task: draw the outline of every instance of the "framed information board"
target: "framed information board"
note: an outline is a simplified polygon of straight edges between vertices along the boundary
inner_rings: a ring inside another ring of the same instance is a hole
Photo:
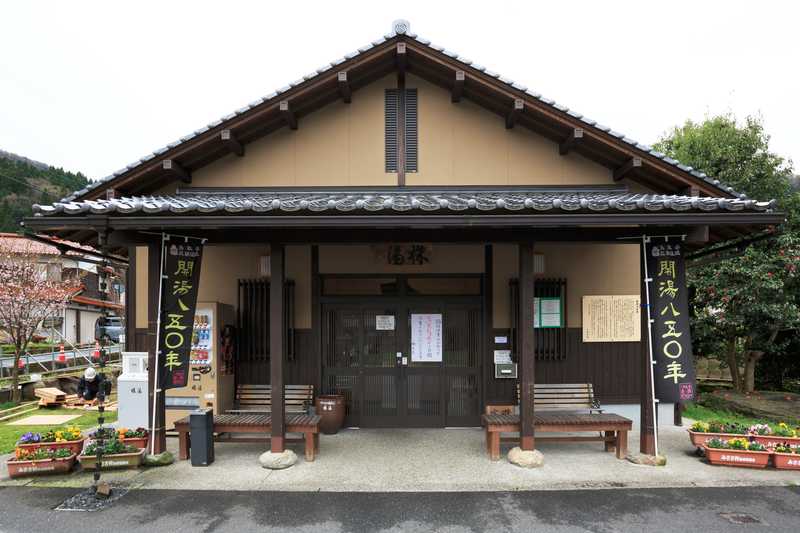
[[[582,334],[583,342],[637,342],[641,340],[641,308],[639,295],[603,295],[599,296],[582,296]]]
[[[559,297],[534,297],[534,328],[557,328],[564,327],[563,300]]]

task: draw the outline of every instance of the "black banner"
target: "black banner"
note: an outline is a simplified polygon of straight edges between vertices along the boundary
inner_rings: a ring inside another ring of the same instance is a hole
[[[656,398],[665,403],[682,402],[695,399],[695,378],[689,321],[688,296],[685,275],[685,263],[680,238],[670,240],[663,237],[652,237],[646,248],[648,275],[652,280],[649,284],[650,300],[650,317],[653,321],[652,325],[654,388]]]
[[[190,240],[186,242],[165,242],[163,250],[163,271],[161,297],[161,312],[158,339],[159,354],[158,358],[160,370],[159,387],[164,390],[186,386],[189,372],[189,359],[192,342],[194,320],[197,300],[202,253],[202,243],[198,240]]]

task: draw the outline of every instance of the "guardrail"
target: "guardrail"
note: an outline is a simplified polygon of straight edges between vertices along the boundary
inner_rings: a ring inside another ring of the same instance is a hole
[[[37,373],[42,374],[61,373],[76,370],[93,365],[97,362],[93,359],[94,343],[78,346],[73,346],[68,350],[34,354],[28,353],[20,357],[20,374],[26,374]],[[13,355],[9,356],[0,356],[0,378],[11,377],[11,370],[15,364]],[[119,343],[105,346],[109,363],[120,361],[122,351],[124,351],[124,344]]]

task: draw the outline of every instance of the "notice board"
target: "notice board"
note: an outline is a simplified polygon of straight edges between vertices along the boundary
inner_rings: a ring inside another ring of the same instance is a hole
[[[601,295],[597,296],[582,296],[582,336],[584,342],[633,342],[641,340],[641,308],[639,295]]]

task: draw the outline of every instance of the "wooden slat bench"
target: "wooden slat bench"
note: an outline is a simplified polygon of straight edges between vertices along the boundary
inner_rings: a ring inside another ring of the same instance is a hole
[[[213,431],[218,436],[213,439],[217,441],[231,441],[235,439],[225,438],[221,434],[239,433],[258,434],[262,437],[244,439],[238,438],[234,441],[243,442],[264,442],[269,440],[268,436],[271,429],[271,415],[262,413],[253,413],[249,414],[223,414],[214,416]],[[285,439],[289,442],[304,441],[305,447],[305,460],[314,461],[319,449],[319,416],[298,413],[285,415],[286,433],[299,433],[303,435],[303,439]],[[189,416],[175,422],[175,428],[178,433],[179,441],[179,460],[189,459],[190,439]]]
[[[236,409],[225,411],[229,413],[271,413],[271,385],[261,385],[239,384],[236,390]],[[313,385],[284,385],[284,393],[285,413],[306,413],[313,403],[314,389]]]
[[[546,433],[556,433],[593,431],[602,432],[601,436],[547,436],[543,437],[537,436],[536,440],[571,442],[578,441],[600,441],[605,443],[605,451],[616,450],[617,459],[624,459],[627,453],[627,434],[632,426],[632,421],[619,415],[607,413],[595,413],[585,414],[553,411],[542,413],[534,413],[534,430]],[[486,431],[486,444],[491,460],[500,460],[500,451],[501,433],[520,433],[520,416],[515,414],[490,414],[482,416]],[[519,437],[504,440],[518,441]]]
[[[547,433],[599,432],[598,436],[552,436],[536,437],[537,440],[570,442],[591,441],[604,441],[606,452],[616,448],[617,458],[624,458],[627,451],[627,432],[632,428],[632,421],[615,414],[605,414],[599,403],[594,396],[592,384],[534,384],[534,430]],[[501,433],[520,433],[520,420],[518,415],[505,413],[491,413],[487,411],[482,420],[486,433],[486,442],[487,450],[492,460],[498,460],[500,455],[500,441],[518,441],[520,437],[508,438],[501,438]],[[517,383],[517,403],[520,403],[520,389]]]
[[[602,413],[603,409],[595,398],[592,384],[534,384],[534,405],[536,411],[566,411],[586,409],[590,413],[595,412]],[[520,387],[517,383],[517,404],[520,404]]]

